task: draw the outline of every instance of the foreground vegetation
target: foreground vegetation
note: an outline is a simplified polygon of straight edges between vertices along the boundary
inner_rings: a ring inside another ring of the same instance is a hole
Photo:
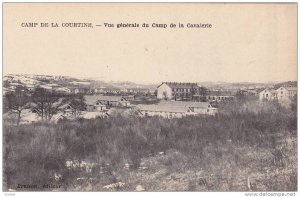
[[[289,109],[282,108],[274,103],[261,106],[256,103],[249,103],[220,105],[220,113],[215,116],[207,116],[187,117],[180,119],[163,119],[158,117],[140,118],[133,115],[126,117],[119,116],[103,119],[68,121],[57,124],[43,123],[16,126],[4,124],[4,189],[27,190],[48,190],[44,188],[17,188],[18,184],[60,184],[60,188],[47,188],[56,191],[108,191],[134,191],[138,185],[147,191],[291,191],[297,190],[297,120],[295,108]],[[97,164],[90,172],[77,168],[66,168],[66,160],[83,160]],[[112,187],[104,187],[105,185],[122,182],[122,184]],[[57,174],[62,175],[56,179]]]

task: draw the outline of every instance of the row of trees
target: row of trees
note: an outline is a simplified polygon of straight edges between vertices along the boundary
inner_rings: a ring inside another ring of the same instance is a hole
[[[58,108],[62,105],[66,103],[70,105],[76,110],[85,110],[85,103],[84,98],[82,94],[70,95],[66,95],[59,93],[51,92],[46,90],[42,88],[36,88],[34,92],[30,93],[25,89],[17,87],[14,92],[9,93],[4,96],[4,112],[13,112],[17,113],[17,125],[19,125],[22,111],[26,109],[32,109],[32,111],[36,113],[40,116],[43,121],[49,121],[52,117],[52,116],[58,112]]]

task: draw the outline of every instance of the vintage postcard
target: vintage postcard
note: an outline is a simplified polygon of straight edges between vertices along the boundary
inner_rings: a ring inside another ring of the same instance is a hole
[[[279,192],[292,197],[297,190],[297,21],[297,3],[10,3],[3,3],[3,74],[2,78],[3,120],[3,192],[37,191],[54,192],[87,191],[92,192],[155,191],[242,192]]]

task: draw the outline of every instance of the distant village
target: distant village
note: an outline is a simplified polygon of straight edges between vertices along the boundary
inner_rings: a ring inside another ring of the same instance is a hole
[[[65,120],[81,119],[106,118],[112,116],[123,115],[128,116],[130,115],[142,117],[157,116],[165,118],[180,118],[186,116],[195,116],[202,115],[213,116],[218,113],[218,107],[220,103],[235,102],[239,97],[255,99],[259,102],[269,102],[276,101],[283,106],[287,106],[297,97],[297,90],[296,83],[257,85],[240,85],[237,87],[205,87],[197,83],[163,82],[157,86],[147,87],[141,85],[125,84],[117,85],[103,84],[90,80],[80,80],[68,77],[60,76],[30,75],[5,75],[3,79],[4,114],[3,117],[5,123],[18,124],[27,124],[45,120],[55,123]]]

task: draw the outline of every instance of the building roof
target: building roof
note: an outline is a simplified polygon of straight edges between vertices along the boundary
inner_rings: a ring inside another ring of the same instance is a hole
[[[105,112],[86,112],[88,111],[84,112],[80,115],[78,116],[85,119],[91,119],[99,117],[105,117],[110,116]]]
[[[21,86],[23,84],[17,83],[10,83],[11,86]]]
[[[285,87],[285,89],[287,89],[289,91],[297,91],[297,87]]]
[[[126,100],[124,97],[120,96],[105,96],[99,95],[98,98],[98,100],[103,101],[121,101],[122,98]]]
[[[272,89],[267,88],[263,90],[259,93],[263,93],[265,91],[272,92],[270,93],[277,94],[277,91],[273,89]]]
[[[125,101],[126,99],[124,97],[118,96],[111,96],[95,95],[87,95],[84,97],[87,105],[93,105],[98,101],[114,101],[116,102],[121,101],[122,97]]]
[[[179,113],[183,113],[187,112],[187,111],[189,108],[185,106],[180,106],[164,105],[143,105],[141,104],[136,106],[138,110],[148,111],[163,112],[168,112]]]
[[[3,117],[4,121],[6,119],[17,119],[18,117],[18,113],[13,111],[10,111],[8,112],[4,114],[3,113]]]
[[[170,88],[191,88],[196,86],[197,87],[198,87],[197,83],[188,83],[172,82],[162,82],[162,84],[157,87],[159,87],[164,84],[168,85]]]
[[[3,93],[10,92],[14,92],[14,90],[12,89],[3,87]]]
[[[231,92],[227,91],[207,91],[207,96],[233,96]]]
[[[68,108],[66,107],[70,107],[72,110],[73,108],[70,104],[66,103],[67,104],[64,104],[58,107],[58,109],[62,110]]]
[[[163,106],[161,105],[170,106],[181,106],[185,107],[200,108],[207,108],[211,105],[210,104],[209,102],[200,102],[184,101],[162,101],[157,105]]]
[[[54,114],[51,118],[51,122],[52,121],[57,123],[59,120],[63,120],[67,119],[65,116],[60,113],[56,113],[58,114]]]
[[[95,95],[86,95],[85,97],[84,95],[85,103],[88,105],[94,105],[99,99],[98,100],[99,96]]]

